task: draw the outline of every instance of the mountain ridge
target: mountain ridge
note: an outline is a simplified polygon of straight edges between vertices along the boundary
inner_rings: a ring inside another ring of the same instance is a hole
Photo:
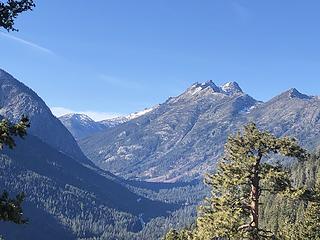
[[[242,91],[238,83],[228,83],[218,88],[211,80],[204,83],[195,83],[184,92],[177,96],[170,98],[154,110],[140,117],[80,141],[80,146],[88,157],[100,167],[110,171],[122,177],[150,181],[172,182],[187,180],[200,177],[206,172],[214,170],[216,163],[223,153],[223,147],[228,135],[237,131],[245,124],[251,121],[256,122],[260,128],[269,130],[279,136],[289,135],[314,146],[319,142],[320,132],[320,120],[316,117],[320,109],[320,98],[305,95],[291,88],[266,102],[258,101]],[[313,116],[313,129],[305,123]]]
[[[62,123],[69,131],[73,136],[76,140],[87,137],[87,136],[92,135],[97,132],[107,129],[107,126],[101,123],[95,121],[85,114],[69,113],[58,118]]]
[[[74,138],[58,119],[54,116],[49,108],[45,103],[34,91],[5,71],[0,68],[0,115],[8,119],[13,122],[17,122],[21,117],[23,115],[27,116],[31,122],[31,126],[29,130],[30,133],[38,137],[45,142],[81,162],[81,163],[93,166],[92,162],[85,157]]]
[[[138,118],[101,133],[96,134],[95,137],[90,137],[80,141],[80,145],[90,159],[102,159],[98,156],[107,153],[104,157],[104,163],[100,162],[97,164],[104,169],[104,164],[110,163],[106,169],[117,174],[118,168],[116,159],[124,165],[123,169],[126,173],[120,176],[131,177],[135,177],[134,172],[142,166],[144,170],[141,174],[142,179],[147,179],[153,181],[162,181],[167,180],[152,176],[157,161],[161,162],[163,158],[170,159],[171,164],[175,164],[173,159],[184,157],[189,158],[184,153],[188,144],[201,144],[189,138],[195,139],[193,132],[194,128],[199,128],[198,123],[205,124],[205,119],[210,117],[210,111],[220,113],[221,107],[227,105],[226,117],[230,117],[235,112],[240,112],[257,104],[259,102],[244,93],[227,94],[219,89],[210,81],[203,84],[198,83],[193,85],[184,92],[176,97],[172,97],[152,111]],[[189,165],[184,167],[183,162],[179,162],[181,168],[183,169],[192,167]],[[170,167],[169,165],[163,173],[170,174]],[[214,152],[203,151],[211,156],[217,154]],[[147,158],[152,158],[152,164],[147,164]],[[107,150],[102,146],[101,142],[107,143]],[[191,160],[191,164],[197,169],[197,164]],[[96,151],[85,151],[91,148]],[[203,134],[202,130],[196,134]],[[206,143],[202,141],[203,146]],[[128,173],[132,170],[132,174]],[[172,151],[174,148],[176,152]]]
[[[16,139],[16,146],[13,150],[5,147],[0,154],[0,185],[2,189],[9,189],[12,195],[23,191],[26,196],[24,208],[30,221],[26,226],[19,226],[7,223],[0,223],[0,229],[7,240],[20,238],[27,239],[55,239],[59,237],[63,239],[83,239],[96,237],[117,239],[125,235],[130,239],[144,229],[145,224],[158,217],[165,217],[178,208],[181,204],[167,203],[157,200],[152,200],[133,191],[130,186],[138,183],[128,182],[96,167],[92,162],[87,164],[88,159],[84,156],[71,134],[58,119],[54,117],[43,100],[29,88],[5,72],[0,72],[0,104],[1,113],[0,118],[5,117],[12,121],[17,121],[24,113],[29,116],[32,127],[24,139]],[[47,131],[52,131],[62,144],[58,144],[51,138],[46,138]],[[68,149],[68,144],[76,144],[73,150],[79,151],[78,155]],[[70,140],[65,142],[65,137]]]
[[[63,115],[58,118],[62,123],[66,127],[76,140],[84,139],[85,138],[96,133],[101,132],[105,130],[116,126],[139,117],[153,110],[159,106],[157,105],[151,108],[146,108],[141,111],[135,112],[125,116],[121,116],[104,120],[95,121],[88,116],[88,115],[76,113],[71,113]]]

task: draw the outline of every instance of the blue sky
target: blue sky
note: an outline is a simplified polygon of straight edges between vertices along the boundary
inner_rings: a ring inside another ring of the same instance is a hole
[[[266,100],[294,86],[303,93],[320,96],[320,1],[272,0],[267,1],[245,0],[106,0],[79,1],[73,0],[36,0],[37,7],[32,12],[26,13],[17,20],[16,26],[21,31],[7,34],[3,29],[0,34],[0,68],[4,69],[36,91],[50,107],[56,107],[70,111],[85,112],[97,119],[138,111],[164,101],[169,97],[177,95],[196,81],[200,82],[212,79],[217,85],[229,81],[237,81],[248,94],[260,100]]]

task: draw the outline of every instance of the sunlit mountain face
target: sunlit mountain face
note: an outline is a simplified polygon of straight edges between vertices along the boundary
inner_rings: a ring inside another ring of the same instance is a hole
[[[239,85],[235,82],[230,82],[220,86],[215,85],[213,81],[209,81],[202,83],[195,83],[179,96],[169,98],[166,102],[158,105],[150,111],[139,117],[100,132],[79,141],[81,147],[87,157],[100,167],[122,177],[157,182],[173,182],[189,180],[202,177],[204,173],[214,171],[218,159],[222,156],[225,143],[228,135],[234,133],[248,122],[255,122],[260,128],[269,130],[278,136],[287,136],[296,137],[305,146],[310,149],[319,145],[320,117],[320,101],[318,97],[304,95],[295,89],[291,89],[265,102],[258,101],[242,91]]]

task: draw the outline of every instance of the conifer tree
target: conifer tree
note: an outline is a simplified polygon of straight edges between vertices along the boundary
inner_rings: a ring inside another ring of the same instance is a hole
[[[11,150],[15,145],[14,137],[18,136],[22,138],[27,134],[26,129],[31,126],[27,117],[23,116],[19,122],[15,124],[10,123],[7,119],[3,119],[0,123],[0,151],[4,146],[8,146]]]
[[[8,221],[13,222],[17,224],[22,224],[28,222],[23,218],[22,203],[24,199],[24,194],[22,193],[18,194],[15,198],[10,198],[7,191],[3,191],[3,192],[0,196],[0,221]],[[28,127],[30,127],[29,121],[27,117],[22,117],[20,121],[15,124],[11,124],[8,120],[4,119],[0,122],[0,149],[3,149],[4,146],[8,146],[11,150],[15,145],[15,140],[14,138],[18,136],[22,138],[26,135],[26,131]]]
[[[243,132],[239,132],[235,135],[229,137],[225,149],[225,156],[219,163],[215,174],[208,174],[204,181],[212,188],[211,197],[207,199],[205,204],[199,208],[199,215],[197,219],[197,227],[195,231],[195,239],[208,240],[235,240],[246,239],[251,240],[270,239],[274,239],[274,233],[262,228],[259,222],[259,206],[262,204],[260,198],[264,192],[293,194],[297,194],[298,191],[291,186],[289,175],[280,164],[271,164],[266,160],[277,155],[305,160],[308,155],[305,150],[298,145],[294,139],[286,137],[282,138],[278,138],[268,132],[259,131],[255,124],[251,123],[244,127]]]
[[[17,30],[14,26],[14,22],[17,16],[21,13],[25,11],[32,10],[35,5],[33,1],[34,0],[9,0],[6,2],[0,1],[0,29],[1,27],[9,31],[17,31]]]

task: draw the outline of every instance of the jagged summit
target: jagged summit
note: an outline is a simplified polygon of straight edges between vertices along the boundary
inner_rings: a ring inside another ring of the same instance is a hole
[[[312,98],[312,97],[307,95],[300,92],[295,88],[290,89],[289,91],[287,91],[290,97],[293,98],[308,99]]]
[[[210,88],[215,92],[220,92],[221,90],[217,85],[216,86],[212,80],[208,80],[208,81],[201,83],[197,82],[192,85],[187,91],[191,91],[192,93],[196,93],[200,91],[205,89]]]
[[[208,80],[208,81],[201,83],[197,82],[193,84],[190,88],[188,88],[187,92],[192,94],[193,95],[194,95],[202,91],[203,90],[208,90],[209,87],[214,93],[219,93],[223,94],[228,95],[242,94],[243,92],[238,83],[236,82],[228,82],[219,87],[211,80]]]
[[[209,80],[205,82],[200,85],[204,88],[210,87],[213,91],[214,89],[214,92],[221,92],[221,90],[217,85],[216,86],[212,80]]]
[[[300,93],[296,89],[292,89],[264,103],[258,101],[243,92],[237,83],[230,82],[218,87],[211,81],[194,84],[179,96],[171,98],[161,105],[157,111],[147,114],[142,118],[117,126],[110,131],[106,131],[98,135],[92,136],[80,142],[82,149],[99,166],[120,176],[143,179],[150,181],[175,181],[190,180],[214,169],[215,165],[225,151],[223,146],[229,134],[234,134],[235,130],[240,129],[248,122],[255,122],[259,128],[271,131],[278,136],[291,136],[296,138],[306,145],[309,149],[320,145],[320,97],[309,97]]]
[[[243,93],[243,92],[238,83],[233,81],[234,82],[228,82],[225,84],[221,86],[221,88],[225,93],[230,94]]]

